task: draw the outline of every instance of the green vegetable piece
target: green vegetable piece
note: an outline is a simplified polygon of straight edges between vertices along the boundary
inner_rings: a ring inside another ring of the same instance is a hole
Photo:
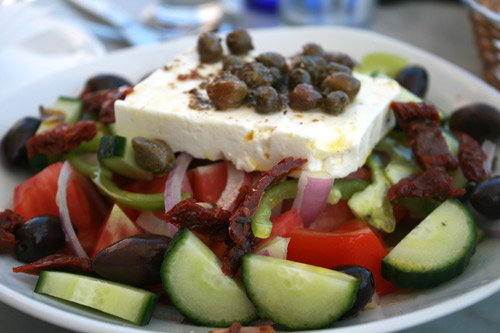
[[[362,191],[371,184],[368,180],[361,179],[347,178],[343,178],[341,179],[337,179],[335,180],[327,200],[327,203],[332,204],[332,205],[338,203],[342,199],[350,199],[354,193]]]
[[[63,272],[42,271],[35,288],[35,292],[52,296],[65,300],[90,307],[126,320],[137,325],[144,325],[148,324],[157,303],[159,296],[152,292],[129,286],[92,277]]]
[[[117,203],[122,204],[128,207],[139,210],[157,211],[164,210],[164,193],[152,194],[145,194],[126,191],[118,187],[112,180],[112,173],[109,169],[103,168],[98,168],[93,174],[91,178],[94,183],[99,189],[103,193]]]
[[[67,153],[64,157],[65,159],[69,161],[72,166],[77,170],[87,176],[91,178],[94,174],[99,168],[100,167],[89,162],[80,154],[76,154],[74,151]]]
[[[252,232],[256,237],[264,239],[270,236],[272,229],[272,222],[270,221],[271,209],[284,200],[295,198],[297,193],[297,188],[298,180],[288,180],[268,188],[263,195],[261,202],[257,211],[252,219]]]
[[[394,231],[396,225],[391,203],[387,198],[387,191],[390,185],[390,181],[386,177],[384,172],[382,163],[376,154],[371,154],[367,161],[367,166],[371,169],[373,182],[367,187],[363,191],[355,193],[348,202],[348,205],[351,209],[356,217],[365,220],[371,225],[377,229],[381,229],[389,233]]]
[[[83,100],[69,97],[60,96],[50,109],[41,108],[42,118],[42,122],[38,129],[36,135],[47,130],[53,128],[62,123],[71,124],[75,123],[80,120],[82,114],[83,108]]]
[[[447,281],[463,272],[475,250],[477,239],[475,223],[468,209],[457,200],[449,199],[443,203],[430,214],[416,227],[398,243],[382,261],[382,276],[398,286],[404,288],[425,288],[432,287]]]
[[[408,61],[404,58],[395,54],[379,52],[367,54],[361,61],[361,71],[365,73],[371,73],[377,70],[385,74],[391,78],[395,78],[399,71],[408,65]]]
[[[390,137],[386,136],[377,144],[376,149],[387,153],[391,156],[391,160],[385,169],[385,174],[392,185],[395,184],[401,180],[421,171],[421,169],[415,159],[412,149],[405,145]]]

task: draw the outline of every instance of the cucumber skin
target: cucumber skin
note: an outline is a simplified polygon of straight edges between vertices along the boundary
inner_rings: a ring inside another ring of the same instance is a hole
[[[475,225],[471,225],[470,231],[473,235],[473,241],[470,243],[469,248],[464,256],[453,263],[441,269],[437,269],[425,271],[416,271],[399,267],[392,265],[384,258],[381,263],[381,271],[382,277],[391,282],[398,287],[403,288],[416,288],[420,289],[434,287],[440,284],[448,281],[462,273],[467,265],[468,265],[472,256],[475,252],[477,243],[477,234]],[[470,221],[474,224],[473,219],[469,211],[457,200],[452,199],[448,199],[459,205],[468,216]]]
[[[175,234],[172,240],[169,244],[166,250],[164,260],[162,265],[160,271],[162,275],[162,286],[165,292],[168,296],[170,300],[172,305],[184,316],[189,319],[197,325],[202,326],[206,326],[219,327],[224,326],[220,322],[214,321],[207,321],[193,317],[190,313],[186,313],[183,308],[177,306],[178,300],[175,299],[175,297],[171,297],[170,289],[164,281],[163,276],[167,270],[166,266],[169,257],[175,255],[175,248],[180,245],[185,241],[187,232],[191,232],[186,228],[182,228]],[[244,326],[256,320],[259,319],[258,314],[256,316],[246,321],[240,321],[238,322]],[[233,322],[232,322],[225,325],[229,327]]]

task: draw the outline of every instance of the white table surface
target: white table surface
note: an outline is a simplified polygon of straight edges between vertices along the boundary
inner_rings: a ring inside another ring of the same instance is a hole
[[[445,2],[414,2],[383,6],[378,9],[373,24],[368,28],[381,33],[408,42],[442,57],[475,75],[480,76],[480,65],[474,44],[466,9],[460,4]],[[500,292],[477,304],[455,313],[416,327],[401,331],[407,333],[434,332],[452,332],[457,333],[474,331],[483,333],[500,332],[500,317],[498,313],[500,306]],[[0,301],[0,332],[20,332],[59,333],[71,331],[55,326],[27,315],[5,304]],[[250,12],[239,22],[243,27],[270,26],[279,24],[276,17],[265,14]],[[42,7],[50,5],[55,15],[63,15],[67,17],[80,17],[75,12],[61,1],[39,1],[32,5]],[[135,0],[122,3],[123,8],[133,13],[139,13],[145,2]],[[115,43],[105,43],[109,52],[125,46]]]

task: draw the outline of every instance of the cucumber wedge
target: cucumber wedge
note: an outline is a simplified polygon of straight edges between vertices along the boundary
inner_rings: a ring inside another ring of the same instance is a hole
[[[36,293],[45,294],[90,307],[126,320],[137,325],[146,325],[149,321],[157,303],[159,296],[155,293],[121,284],[91,277],[69,273],[49,271],[43,271],[40,275],[35,290]]]
[[[244,325],[249,323],[258,318],[257,312],[254,306],[249,300],[241,283],[224,274],[221,269],[222,264],[218,257],[200,240],[189,229],[184,228],[177,232],[166,252],[164,261],[161,268],[161,275],[164,289],[169,297],[171,302],[182,314],[200,325],[216,327],[229,327],[233,322],[238,322]]]
[[[467,208],[457,200],[450,199],[441,204],[404,238],[398,243],[382,261],[382,276],[396,285],[403,288],[425,288],[434,286],[447,281],[463,272],[475,250],[477,239],[475,224]]]
[[[248,254],[243,257],[242,264],[242,279],[248,295],[257,308],[261,317],[268,318],[277,323],[290,329],[316,329],[329,327],[335,321],[351,308],[355,301],[358,288],[359,280],[352,276],[340,272],[318,267],[270,257],[252,254]]]

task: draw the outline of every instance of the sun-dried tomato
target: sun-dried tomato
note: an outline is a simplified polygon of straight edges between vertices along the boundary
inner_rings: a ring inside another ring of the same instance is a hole
[[[483,151],[479,143],[467,134],[462,132],[454,132],[454,134],[459,140],[459,147],[458,158],[465,177],[470,180],[476,183],[480,183],[486,176],[486,172],[483,166],[484,161],[486,160],[487,156]]]
[[[80,121],[73,124],[63,124],[34,136],[29,139],[26,145],[27,151],[30,158],[38,154],[61,154],[70,149],[78,147],[81,142],[93,139],[97,133],[97,129],[96,122],[92,121]]]
[[[255,215],[265,190],[285,177],[290,173],[298,169],[308,161],[305,159],[289,157],[283,159],[271,169],[263,174],[261,176],[257,183],[247,194],[241,203],[232,214],[230,218],[229,235],[235,243],[242,244],[249,235],[251,218]]]
[[[181,201],[177,204],[164,215],[164,219],[165,221],[173,224],[179,228],[187,227],[190,230],[209,237],[214,240],[224,240],[228,238],[228,231],[230,212],[214,204],[208,203],[197,203],[192,197]]]
[[[8,230],[2,229],[0,227],[0,254],[6,254],[15,253],[16,239],[13,233],[6,231]]]
[[[16,273],[24,273],[34,275],[39,275],[41,271],[49,270],[88,274],[94,273],[91,266],[91,259],[87,258],[82,258],[70,255],[62,254],[55,254],[43,258],[31,263],[23,265],[18,267],[14,267],[13,270]]]
[[[260,240],[258,239],[250,232],[247,236],[242,243],[236,243],[231,240],[229,245],[224,254],[223,261],[223,265],[222,269],[224,274],[231,276],[235,276],[241,264],[242,257],[246,254],[251,252],[258,245]]]
[[[453,185],[453,180],[446,172],[444,168],[440,167],[433,167],[431,168],[408,177],[401,180],[397,183],[390,187],[387,193],[387,198],[390,200],[394,200],[400,197],[421,197],[432,198],[439,201],[444,201],[449,198],[462,196],[467,192],[463,189],[455,189]]]
[[[23,220],[22,216],[9,209],[7,209],[0,213],[0,229],[3,229],[9,232],[13,232],[18,226],[22,224]]]
[[[446,142],[442,134],[439,115],[436,109],[433,105],[424,103],[413,103],[415,102],[406,103],[392,102],[391,107],[393,110],[398,124],[404,132],[415,155],[418,162],[426,169],[434,167],[444,167],[447,169],[456,169],[459,165],[458,159],[450,153]]]
[[[114,105],[117,100],[122,100],[129,94],[135,90],[130,86],[123,86],[118,88],[114,89],[108,91],[106,98],[102,104],[99,116],[100,121],[104,124],[109,124],[115,122],[115,112]]]

